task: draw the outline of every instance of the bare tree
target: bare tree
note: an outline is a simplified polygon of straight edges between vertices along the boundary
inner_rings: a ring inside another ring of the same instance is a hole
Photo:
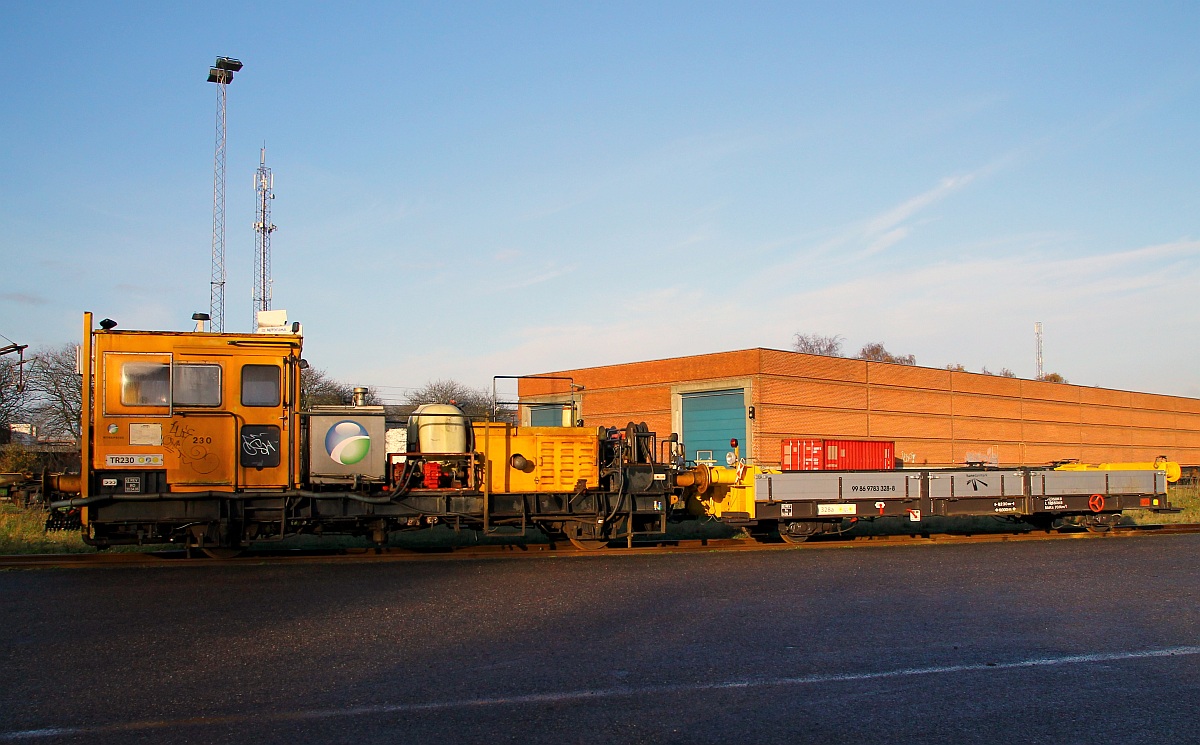
[[[342,382],[331,377],[323,370],[311,366],[301,371],[301,408],[308,408],[314,406],[347,405],[352,402],[354,386]],[[366,404],[377,405],[381,403],[377,391],[372,387],[368,387]]]
[[[825,356],[838,357],[844,357],[842,349],[844,338],[839,335],[828,336],[817,334],[808,334],[796,333],[794,337],[793,350],[801,353]]]
[[[412,390],[405,394],[405,402],[411,405],[438,403],[446,404],[452,403],[460,407],[470,417],[489,417],[493,412],[494,400],[490,391],[474,388],[454,380],[438,379],[429,382],[420,388]],[[508,410],[502,407],[503,413]]]
[[[1068,383],[1067,379],[1059,373],[1047,372],[1038,377],[1037,380],[1045,382],[1058,383]]]
[[[997,374],[1001,377],[1008,378],[1017,378],[1016,374],[1010,368],[1005,367],[1000,370],[1001,371]]]
[[[82,377],[78,370],[76,346],[72,344],[66,344],[56,347],[39,349],[34,355],[27,377],[28,408],[42,435],[58,438],[69,438],[77,441],[81,434],[82,404]]]
[[[945,369],[955,372],[967,372],[966,367],[960,363],[953,363],[945,365]],[[986,368],[984,368],[985,374],[991,374],[986,372]]]
[[[11,436],[10,425],[26,420],[27,416],[25,396],[19,388],[18,384],[21,378],[17,363],[6,359],[0,359],[0,444],[9,443]]]
[[[915,356],[911,354],[907,355],[895,355],[887,351],[882,342],[872,342],[863,346],[856,358],[870,361],[883,362],[904,365],[916,365]]]

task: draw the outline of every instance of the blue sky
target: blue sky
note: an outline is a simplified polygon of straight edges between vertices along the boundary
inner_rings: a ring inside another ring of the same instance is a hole
[[[1200,396],[1200,334],[1197,330],[1200,74],[1200,5],[1193,3],[624,3],[230,4],[28,3],[0,1],[0,42],[12,66],[0,104],[0,243],[6,280],[0,288],[0,335],[35,345],[77,341],[82,310],[114,318],[123,328],[186,329],[193,311],[208,310],[215,88],[204,79],[215,55],[239,57],[246,65],[229,89],[226,330],[250,329],[255,171],[263,142],[275,174],[274,305],[305,325],[307,358],[348,383],[378,385],[390,398],[439,376],[483,386],[491,377],[753,347],[788,348],[796,331],[843,335],[850,353],[875,340],[926,365],[1034,373],[1034,322],[1044,322],[1046,367],[1080,384]]]

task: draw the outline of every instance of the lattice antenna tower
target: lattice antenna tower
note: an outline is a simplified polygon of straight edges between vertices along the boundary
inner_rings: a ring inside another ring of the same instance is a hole
[[[1035,322],[1036,356],[1035,355],[1036,367],[1036,379],[1041,380],[1044,376],[1043,338],[1042,322]]]
[[[239,60],[227,57],[218,57],[209,71],[208,82],[217,84],[217,103],[214,160],[212,264],[210,287],[210,330],[219,333],[223,331],[225,275],[225,180],[226,158],[226,117],[227,85],[232,82],[235,73],[244,67]]]
[[[277,228],[271,221],[271,202],[274,198],[273,189],[273,175],[271,169],[265,165],[265,145],[260,152],[260,165],[255,175],[256,208],[257,212],[254,227],[256,234],[256,249],[254,265],[253,317],[252,328],[258,330],[258,311],[271,310],[272,290],[271,265],[271,235]]]

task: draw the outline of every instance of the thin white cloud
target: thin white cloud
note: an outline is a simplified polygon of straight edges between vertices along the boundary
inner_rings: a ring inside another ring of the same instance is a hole
[[[867,220],[859,235],[852,240],[857,243],[866,245],[860,256],[873,256],[895,245],[906,238],[912,231],[912,225],[904,225],[918,214],[964,188],[976,179],[976,175],[971,173],[943,178],[934,188],[911,198],[893,208]]]
[[[894,207],[867,220],[862,232],[867,238],[889,232],[921,211],[941,201],[970,184],[976,178],[973,173],[943,178],[933,189],[917,195]]]
[[[526,288],[553,280],[566,275],[574,271],[576,267],[575,265],[568,265],[568,266],[556,268],[550,268],[538,274],[524,276],[506,285],[503,289],[509,290]]]

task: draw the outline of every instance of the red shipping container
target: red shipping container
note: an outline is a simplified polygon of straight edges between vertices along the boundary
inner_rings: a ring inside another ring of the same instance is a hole
[[[790,438],[781,441],[781,463],[783,471],[860,470],[895,470],[895,441],[870,441]]]

